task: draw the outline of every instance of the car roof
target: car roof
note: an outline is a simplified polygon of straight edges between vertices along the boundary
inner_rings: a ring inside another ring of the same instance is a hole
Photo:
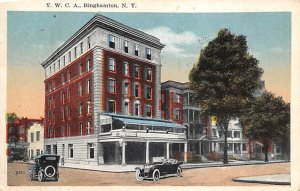
[[[59,155],[49,154],[44,154],[42,155],[38,155],[33,158],[35,159],[39,159],[43,157],[59,157]]]

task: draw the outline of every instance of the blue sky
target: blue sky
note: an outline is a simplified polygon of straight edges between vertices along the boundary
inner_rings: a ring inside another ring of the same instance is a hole
[[[228,28],[233,33],[239,35],[241,34],[246,35],[250,53],[260,61],[260,65],[265,71],[263,78],[266,82],[267,89],[271,90],[277,95],[283,96],[288,102],[290,98],[291,32],[291,14],[287,12],[253,13],[102,13],[101,14],[127,25],[158,37],[166,46],[162,51],[162,81],[171,80],[184,82],[188,81],[188,73],[192,66],[197,60],[201,48],[206,45],[208,41],[216,37],[218,31],[222,28]],[[49,56],[65,41],[71,36],[97,13],[59,12],[8,12],[8,83],[9,97],[13,95],[17,87],[22,92],[21,88],[38,87],[34,93],[44,92],[43,82],[44,78],[44,71],[40,64]],[[25,87],[20,86],[18,82],[26,82]],[[27,75],[26,71],[33,72],[34,75]],[[40,99],[43,101],[43,95]]]

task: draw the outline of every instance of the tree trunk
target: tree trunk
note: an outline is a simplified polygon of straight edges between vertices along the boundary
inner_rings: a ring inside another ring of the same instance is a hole
[[[268,149],[266,149],[265,152],[265,162],[269,162],[268,155]]]
[[[226,121],[224,125],[223,123],[224,131],[224,149],[223,160],[223,164],[227,164],[229,163],[228,160],[228,145],[227,141],[228,131],[228,122],[226,125]]]

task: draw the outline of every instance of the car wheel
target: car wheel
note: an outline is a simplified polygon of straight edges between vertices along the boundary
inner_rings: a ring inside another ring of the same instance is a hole
[[[45,171],[45,175],[50,178],[54,176],[56,173],[56,169],[51,165],[50,165],[46,167],[44,171]]]
[[[38,174],[38,179],[40,182],[44,181],[44,175],[43,171],[39,171]]]
[[[158,169],[155,169],[153,172],[153,181],[158,181],[160,178],[160,173]]]
[[[140,170],[136,170],[136,179],[137,181],[141,181],[145,178],[142,176],[142,174]]]
[[[177,169],[176,176],[179,177],[180,177],[182,173],[182,170],[179,166]]]

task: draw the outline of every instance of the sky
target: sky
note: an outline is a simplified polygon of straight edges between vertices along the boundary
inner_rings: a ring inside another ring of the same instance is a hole
[[[192,67],[198,60],[200,50],[207,45],[209,41],[215,38],[219,30],[223,28],[227,28],[233,33],[237,35],[246,35],[249,51],[253,56],[259,60],[259,65],[264,71],[263,78],[267,90],[272,92],[277,96],[282,96],[286,102],[290,102],[291,90],[291,14],[287,12],[227,13],[115,13],[101,12],[101,14],[129,26],[158,37],[162,43],[166,45],[161,54],[162,70],[162,82],[169,80],[183,82],[187,82],[189,72]],[[7,112],[16,112],[18,116],[37,118],[44,116],[44,83],[45,77],[43,68],[40,64],[46,59],[62,44],[97,13],[63,12],[8,12],[7,41],[8,58],[7,81],[8,85],[7,102]]]

